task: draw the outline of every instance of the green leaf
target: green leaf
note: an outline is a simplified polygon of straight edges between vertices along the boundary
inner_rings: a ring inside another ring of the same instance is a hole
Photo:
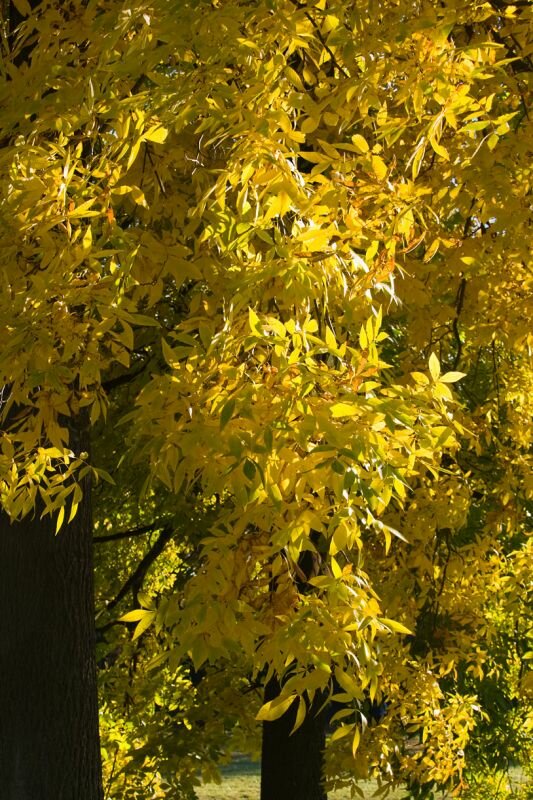
[[[161,339],[162,354],[167,365],[174,369],[179,366],[179,361],[175,358],[174,353],[172,349],[166,341],[165,339]]]
[[[256,474],[256,466],[254,462],[250,459],[246,459],[243,466],[243,472],[246,478],[253,482]]]

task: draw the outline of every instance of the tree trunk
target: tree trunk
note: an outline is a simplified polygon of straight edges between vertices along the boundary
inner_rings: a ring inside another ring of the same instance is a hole
[[[98,723],[93,594],[92,534],[90,488],[86,483],[83,498],[74,521],[55,535],[55,521],[48,516],[40,521],[39,514],[11,524],[5,514],[0,515],[0,793],[2,800],[102,800]]]
[[[297,702],[278,720],[263,723],[261,782],[261,800],[326,800],[327,796],[322,784],[326,721],[324,710],[317,714],[324,698],[318,693],[302,725],[290,736],[295,720]],[[272,679],[265,688],[265,703],[279,695],[280,687],[276,680]]]

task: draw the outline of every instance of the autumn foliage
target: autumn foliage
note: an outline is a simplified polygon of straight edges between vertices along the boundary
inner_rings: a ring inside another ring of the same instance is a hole
[[[107,648],[102,651],[104,765],[114,798],[144,797],[143,791],[190,790],[198,776],[197,752],[208,776],[231,736],[241,748],[259,725],[295,707],[298,727],[317,692],[337,702],[328,742],[327,779],[335,788],[374,775],[386,786],[406,783],[414,798],[445,785],[475,798],[508,763],[529,763],[532,717],[531,628],[527,620],[533,503],[532,454],[531,100],[532,10],[528,3],[437,1],[155,0],[44,2],[26,17],[14,42],[4,41],[0,95],[0,200],[2,436],[0,466],[2,506],[16,520],[30,513],[39,498],[63,535],[81,500],[80,478],[93,475],[96,536],[110,539],[99,547],[98,599]],[[167,536],[159,551],[117,602],[105,608],[151,547],[142,536],[112,540],[113,533],[141,528]],[[71,452],[67,420],[88,413],[93,433],[93,454]],[[275,674],[282,693],[264,705],[253,690]],[[367,724],[366,707],[387,701],[387,713],[379,725]],[[16,62],[27,42],[34,43],[30,62]]]

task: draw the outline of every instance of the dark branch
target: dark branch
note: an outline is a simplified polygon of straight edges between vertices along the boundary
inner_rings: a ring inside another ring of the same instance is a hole
[[[110,611],[127,595],[129,591],[132,591],[135,597],[140,590],[145,577],[148,571],[151,566],[162,552],[174,533],[174,529],[169,526],[163,529],[155,542],[143,558],[134,572],[125,582],[115,597],[107,603],[106,610]]]
[[[141,526],[135,529],[128,530],[106,535],[96,536],[92,538],[95,543],[100,543],[125,539],[134,537],[152,532],[161,526],[156,523],[152,523],[152,524]]]
[[[317,23],[305,8],[305,6],[296,0],[290,0],[297,8],[304,10],[304,15],[311,23],[315,31],[320,42],[329,55],[333,64],[346,79],[350,77],[348,73],[337,60],[335,55],[327,43]]]
[[[123,385],[126,385],[142,374],[146,367],[147,361],[145,361],[139,369],[129,372],[124,373],[114,378],[110,378],[109,380],[102,382],[102,387],[104,391],[108,392]]]
[[[463,276],[460,283],[457,294],[455,307],[456,313],[452,325],[454,335],[457,345],[456,353],[453,365],[454,369],[457,369],[462,355],[462,343],[458,326],[459,318],[463,308],[466,285],[466,280]]]

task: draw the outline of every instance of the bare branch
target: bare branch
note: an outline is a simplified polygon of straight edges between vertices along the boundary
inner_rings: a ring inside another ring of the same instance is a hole
[[[152,532],[160,527],[160,524],[156,523],[151,523],[151,524],[138,527],[138,528],[105,535],[97,536],[93,537],[93,541],[96,543],[101,543],[120,540],[134,537]]]

